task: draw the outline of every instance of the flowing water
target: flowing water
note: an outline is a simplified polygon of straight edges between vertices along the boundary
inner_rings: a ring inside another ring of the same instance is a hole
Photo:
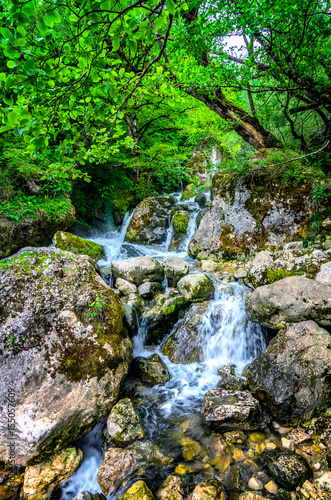
[[[185,365],[172,363],[169,358],[162,353],[161,346],[145,347],[147,329],[144,321],[140,317],[138,334],[133,338],[134,356],[149,356],[154,353],[158,353],[168,368],[171,377],[168,383],[151,387],[145,386],[138,381],[128,379],[124,388],[125,395],[131,397],[138,407],[142,417],[145,434],[144,439],[158,445],[161,451],[167,456],[173,457],[175,461],[179,456],[183,461],[183,435],[187,442],[202,442],[209,431],[201,424],[200,413],[204,394],[216,385],[220,378],[217,371],[220,366],[231,363],[236,365],[237,374],[265,348],[265,341],[260,327],[247,320],[245,310],[245,300],[247,289],[236,282],[228,284],[212,277],[215,287],[215,295],[204,315],[200,330],[200,340],[202,348],[202,362]],[[81,445],[84,452],[84,461],[77,473],[64,483],[62,489],[62,499],[71,500],[79,491],[101,492],[96,480],[97,472],[103,458],[101,450],[101,424],[98,424],[93,431],[83,438]],[[178,252],[168,252],[168,246],[171,240],[171,228],[168,229],[166,243],[158,247],[150,247],[139,245],[131,246],[142,255],[149,255],[159,258],[175,255],[189,259],[186,253],[187,247],[196,227],[195,222],[199,208],[192,198],[185,203],[190,204],[190,219],[187,237]],[[99,264],[108,266],[114,258],[127,258],[127,251],[123,246],[125,233],[131,217],[127,214],[120,232],[115,232],[96,237],[95,241],[103,245],[106,251],[106,260]],[[167,469],[157,471],[153,468],[145,472],[145,476],[154,482],[160,482],[167,473]],[[116,499],[116,493],[108,498]]]

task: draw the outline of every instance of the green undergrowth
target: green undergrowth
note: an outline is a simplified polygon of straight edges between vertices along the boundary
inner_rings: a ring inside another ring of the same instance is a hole
[[[23,222],[27,220],[36,220],[40,219],[47,220],[51,220],[56,222],[62,219],[72,210],[72,207],[70,199],[62,196],[56,197],[50,197],[46,195],[42,196],[25,195],[24,193],[20,193],[7,200],[0,202],[0,218],[8,219],[13,222]]]

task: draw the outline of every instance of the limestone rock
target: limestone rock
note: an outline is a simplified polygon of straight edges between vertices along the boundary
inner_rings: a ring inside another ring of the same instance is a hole
[[[127,242],[132,243],[145,244],[143,245],[160,244],[166,240],[166,232],[170,211],[175,201],[174,197],[159,196],[161,197],[157,197],[144,199],[135,209],[129,224],[125,238]]]
[[[170,474],[161,485],[157,493],[157,500],[186,500],[186,490],[184,484],[183,476],[175,474]]]
[[[212,273],[216,271],[218,266],[216,262],[209,260],[202,260],[200,264],[200,267],[203,272]]]
[[[303,484],[305,480],[310,480],[313,476],[311,468],[303,457],[295,452],[289,451],[273,450],[275,451],[265,451],[260,455],[260,459],[263,465],[272,478],[280,485],[287,489],[292,490]]]
[[[135,257],[124,260],[116,260],[112,261],[111,269],[113,274],[116,278],[122,278],[138,286],[144,282],[151,281],[162,282],[164,275],[163,268],[159,262],[151,257],[147,256],[140,257]]]
[[[216,479],[209,479],[196,486],[192,493],[188,498],[188,500],[226,500],[225,492],[222,486],[221,482]]]
[[[125,312],[124,319],[124,323],[125,325],[128,329],[131,336],[134,336],[138,331],[137,313],[136,311],[131,305],[123,303],[124,310]]]
[[[236,377],[235,369],[235,365],[224,365],[218,369],[218,373],[221,378],[217,385],[218,388],[223,389],[235,391],[242,391],[248,389],[247,381],[237,376]]]
[[[127,490],[125,494],[119,497],[119,500],[154,500],[154,497],[152,493],[144,481],[137,481]]]
[[[209,277],[205,274],[192,274],[185,276],[178,281],[177,286],[180,293],[189,301],[194,302],[198,302],[212,299],[214,294],[214,286],[212,282]]]
[[[312,321],[307,321],[295,324],[279,333],[273,338],[265,351],[261,354],[249,365],[246,375],[250,389],[255,396],[265,402],[274,417],[286,422],[309,419],[315,411],[327,404],[330,392],[331,360],[330,352],[331,346],[331,335]]]
[[[138,290],[136,285],[135,285],[124,279],[120,278],[119,277],[116,281],[115,285],[118,290],[124,295],[129,295],[133,293],[137,293]]]
[[[271,419],[263,409],[255,398],[247,391],[230,391],[216,388],[207,392],[204,397],[202,409],[202,416],[206,424],[217,431],[233,429],[251,430],[266,427]]]
[[[123,326],[124,309],[119,299],[96,272],[89,259],[53,248],[26,248],[7,261],[2,261],[0,267],[0,299],[2,306],[0,313],[0,352],[1,356],[0,379],[0,400],[3,405],[10,389],[16,402],[15,419],[16,460],[18,465],[25,465],[33,460],[43,461],[47,455],[52,454],[88,432],[109,412],[117,398],[121,382],[127,373],[132,354],[132,345]],[[0,434],[0,459],[6,461],[8,452],[6,435]]]
[[[267,327],[275,329],[281,322],[295,323],[304,321],[308,319],[312,319],[322,326],[327,326],[331,325],[331,287],[323,283],[300,276],[295,276],[280,280],[274,283],[257,288],[253,293],[248,296],[247,303],[248,315],[250,319]]]
[[[319,273],[316,275],[315,280],[323,283],[327,285],[331,286],[331,262],[327,262],[321,266]]]
[[[205,322],[204,314],[205,314],[209,306],[209,302],[202,302],[197,304],[193,304],[187,312],[183,320],[162,347],[162,352],[168,356],[173,363],[188,364],[200,361],[202,356],[203,344],[201,340],[201,330]]]
[[[61,231],[57,231],[53,238],[53,242],[56,248],[67,251],[71,252],[78,255],[87,255],[96,261],[101,259],[105,255],[103,247],[96,242],[84,239],[67,232]]]
[[[323,490],[331,493],[331,473],[329,470],[328,472],[324,472],[319,478],[315,480],[315,482],[319,488],[320,488]]]
[[[56,455],[52,456],[46,461],[37,465],[29,466],[25,469],[23,488],[23,498],[27,500],[42,500],[51,498],[52,493],[57,485],[67,479],[74,474],[83,461],[83,452],[79,449],[72,447],[62,450]]]
[[[125,298],[127,304],[133,308],[136,312],[138,316],[140,316],[143,310],[144,306],[144,302],[141,296],[137,293],[132,293]]]
[[[152,299],[156,294],[161,292],[165,290],[162,284],[158,282],[146,282],[141,284],[138,288],[139,295],[144,299]]]
[[[178,257],[170,257],[165,260],[165,268],[164,268],[168,283],[171,287],[175,287],[180,279],[184,276],[188,274],[189,270],[188,263],[182,259]]]
[[[144,437],[144,430],[143,430],[139,413],[134,407],[132,401],[128,398],[121,400],[113,407],[107,420],[107,430],[110,438],[116,441],[126,443]]]
[[[134,358],[131,366],[131,370],[134,375],[138,377],[143,381],[151,385],[164,384],[170,380],[170,376],[168,370],[166,366],[158,354],[155,354],[148,358],[138,357]]]

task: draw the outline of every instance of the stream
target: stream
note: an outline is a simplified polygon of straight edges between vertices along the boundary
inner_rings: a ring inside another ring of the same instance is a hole
[[[187,448],[196,442],[200,448],[200,464],[203,458],[205,442],[211,432],[202,424],[200,413],[204,394],[215,386],[220,379],[217,371],[220,366],[232,363],[236,364],[236,373],[240,375],[244,367],[254,359],[266,346],[264,337],[261,327],[248,321],[245,312],[245,300],[248,289],[237,282],[226,283],[210,274],[215,286],[215,294],[204,315],[200,331],[200,338],[203,354],[201,362],[184,365],[172,363],[168,357],[162,353],[161,346],[145,346],[147,330],[140,317],[138,334],[133,338],[134,356],[148,356],[157,352],[168,368],[171,378],[166,384],[148,387],[140,382],[128,379],[124,385],[122,397],[130,397],[140,412],[145,433],[143,440],[156,444],[164,455],[174,459],[174,466],[189,456]],[[168,248],[172,234],[171,223],[168,228],[166,242],[158,246],[129,245],[124,242],[125,234],[132,215],[126,214],[121,230],[98,235],[93,239],[105,248],[106,258],[98,263],[101,267],[109,267],[112,260],[141,255],[149,255],[162,261],[169,256],[177,256],[193,263],[187,254],[187,247],[196,229],[196,218],[200,209],[196,202],[192,198],[184,203],[189,205],[190,219],[185,240],[177,252],[169,252]],[[101,449],[102,435],[102,423],[99,423],[92,431],[77,443],[84,452],[84,462],[75,474],[62,485],[62,500],[70,500],[82,490],[97,494],[101,491],[96,479],[98,469],[104,457]],[[160,484],[174,467],[146,467],[139,477],[153,484]],[[112,500],[125,492],[120,490],[111,494],[107,497]],[[178,203],[182,194],[175,194]],[[138,477],[129,478],[130,483]],[[170,337],[170,331],[163,343]]]

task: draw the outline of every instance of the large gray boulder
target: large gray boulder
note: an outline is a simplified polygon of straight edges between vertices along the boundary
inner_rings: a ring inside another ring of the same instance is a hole
[[[185,276],[178,281],[177,286],[179,291],[188,301],[193,302],[199,302],[212,299],[214,295],[215,288],[210,278],[205,274],[191,274],[186,276]]]
[[[147,256],[143,256],[139,257],[135,257],[124,260],[113,260],[111,266],[111,271],[116,278],[121,278],[130,282],[138,286],[145,282],[151,281],[162,282],[164,277],[164,272],[160,263],[154,258]]]
[[[315,280],[323,283],[327,285],[331,286],[331,262],[327,262],[321,266],[319,273],[316,275]]]
[[[254,360],[249,366],[246,374],[248,383],[253,395],[266,404],[275,419],[290,422],[297,420],[306,420],[312,417],[315,411],[327,405],[331,390],[330,382],[331,372],[331,335],[312,321],[307,321],[290,326],[286,331],[282,331],[272,339],[267,349]]]
[[[311,319],[323,326],[327,326],[331,325],[331,287],[323,283],[306,278],[302,276],[293,276],[268,285],[257,288],[247,299],[247,310],[249,319],[267,327],[275,329],[279,325],[283,323],[293,323],[300,322]]]
[[[165,260],[165,266],[164,268],[168,283],[171,287],[175,287],[180,279],[184,276],[188,274],[189,270],[188,263],[182,259],[178,257],[170,257]]]
[[[148,198],[142,201],[135,209],[129,224],[125,238],[125,241],[130,243],[147,244],[158,244],[165,242],[169,216],[171,208],[174,204],[175,200],[173,196],[166,197],[161,195],[160,197]]]
[[[0,373],[0,401],[3,408],[8,406],[8,397],[15,406],[15,428],[12,436],[16,444],[16,464],[21,465],[34,461],[43,461],[47,455],[55,453],[92,429],[96,423],[109,413],[118,396],[120,385],[127,372],[132,355],[132,345],[123,324],[124,309],[119,299],[97,273],[89,258],[50,248],[27,248],[0,264],[0,352],[1,356]],[[6,461],[8,456],[8,435],[0,433],[0,460]],[[7,427],[7,412],[1,412],[1,424]]]

